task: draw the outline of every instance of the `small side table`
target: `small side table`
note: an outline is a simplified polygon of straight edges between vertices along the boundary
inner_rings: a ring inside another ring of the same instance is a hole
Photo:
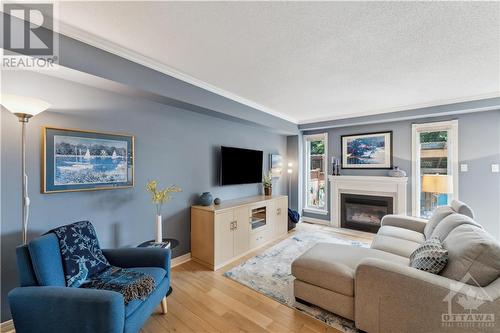
[[[170,249],[172,250],[177,247],[180,243],[177,239],[169,238],[163,238],[162,241],[165,242],[170,242]],[[155,243],[155,240],[149,240],[138,245],[137,247],[148,247],[153,243]],[[170,295],[171,294],[173,290],[171,286],[167,292],[166,297]]]

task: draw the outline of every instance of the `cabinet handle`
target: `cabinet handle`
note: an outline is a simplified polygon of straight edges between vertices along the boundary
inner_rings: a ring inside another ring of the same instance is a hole
[[[237,229],[237,221],[234,221],[230,222],[230,230],[234,230]]]
[[[277,211],[277,215],[281,215],[281,208],[278,208]]]

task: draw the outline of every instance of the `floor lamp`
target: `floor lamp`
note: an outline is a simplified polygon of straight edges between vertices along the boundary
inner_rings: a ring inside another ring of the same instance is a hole
[[[28,97],[13,95],[6,95],[2,94],[0,103],[9,111],[18,117],[19,122],[21,123],[22,139],[22,144],[21,148],[22,152],[22,169],[21,173],[22,177],[22,238],[23,244],[27,244],[27,234],[30,200],[28,194],[28,179],[26,171],[26,126],[30,118],[49,108],[50,104],[44,101],[37,99]]]
[[[422,176],[421,183],[421,191],[432,195],[431,199],[430,208],[426,204],[427,212],[430,214],[435,210],[438,205],[438,198],[440,194],[448,194],[453,193],[453,183],[452,176],[448,175],[432,174],[426,174]]]
[[[294,163],[290,162],[288,164],[287,174],[288,172],[288,205],[290,208],[291,200],[291,185],[293,169],[292,170],[293,164]]]

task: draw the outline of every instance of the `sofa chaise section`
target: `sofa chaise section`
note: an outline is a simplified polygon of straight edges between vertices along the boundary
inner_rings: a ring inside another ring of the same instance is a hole
[[[292,274],[296,279],[294,283],[294,294],[297,299],[311,303],[350,319],[354,321],[354,279],[357,266],[363,259],[368,258],[384,259],[392,262],[396,262],[404,265],[408,265],[409,259],[389,253],[372,249],[359,247],[351,247],[337,244],[327,243],[319,243],[307,251],[292,263]]]

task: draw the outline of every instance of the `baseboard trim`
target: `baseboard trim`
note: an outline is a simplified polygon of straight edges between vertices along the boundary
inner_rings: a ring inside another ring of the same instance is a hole
[[[0,332],[5,333],[10,333],[15,332],[15,329],[12,318],[11,320],[6,321],[1,323],[0,326]]]
[[[301,222],[307,222],[311,223],[324,225],[329,226],[330,221],[328,220],[326,220],[315,218],[304,216],[301,218]]]
[[[189,253],[176,257],[171,260],[171,267],[175,267],[179,265],[183,264],[191,260],[191,254],[189,251]]]

